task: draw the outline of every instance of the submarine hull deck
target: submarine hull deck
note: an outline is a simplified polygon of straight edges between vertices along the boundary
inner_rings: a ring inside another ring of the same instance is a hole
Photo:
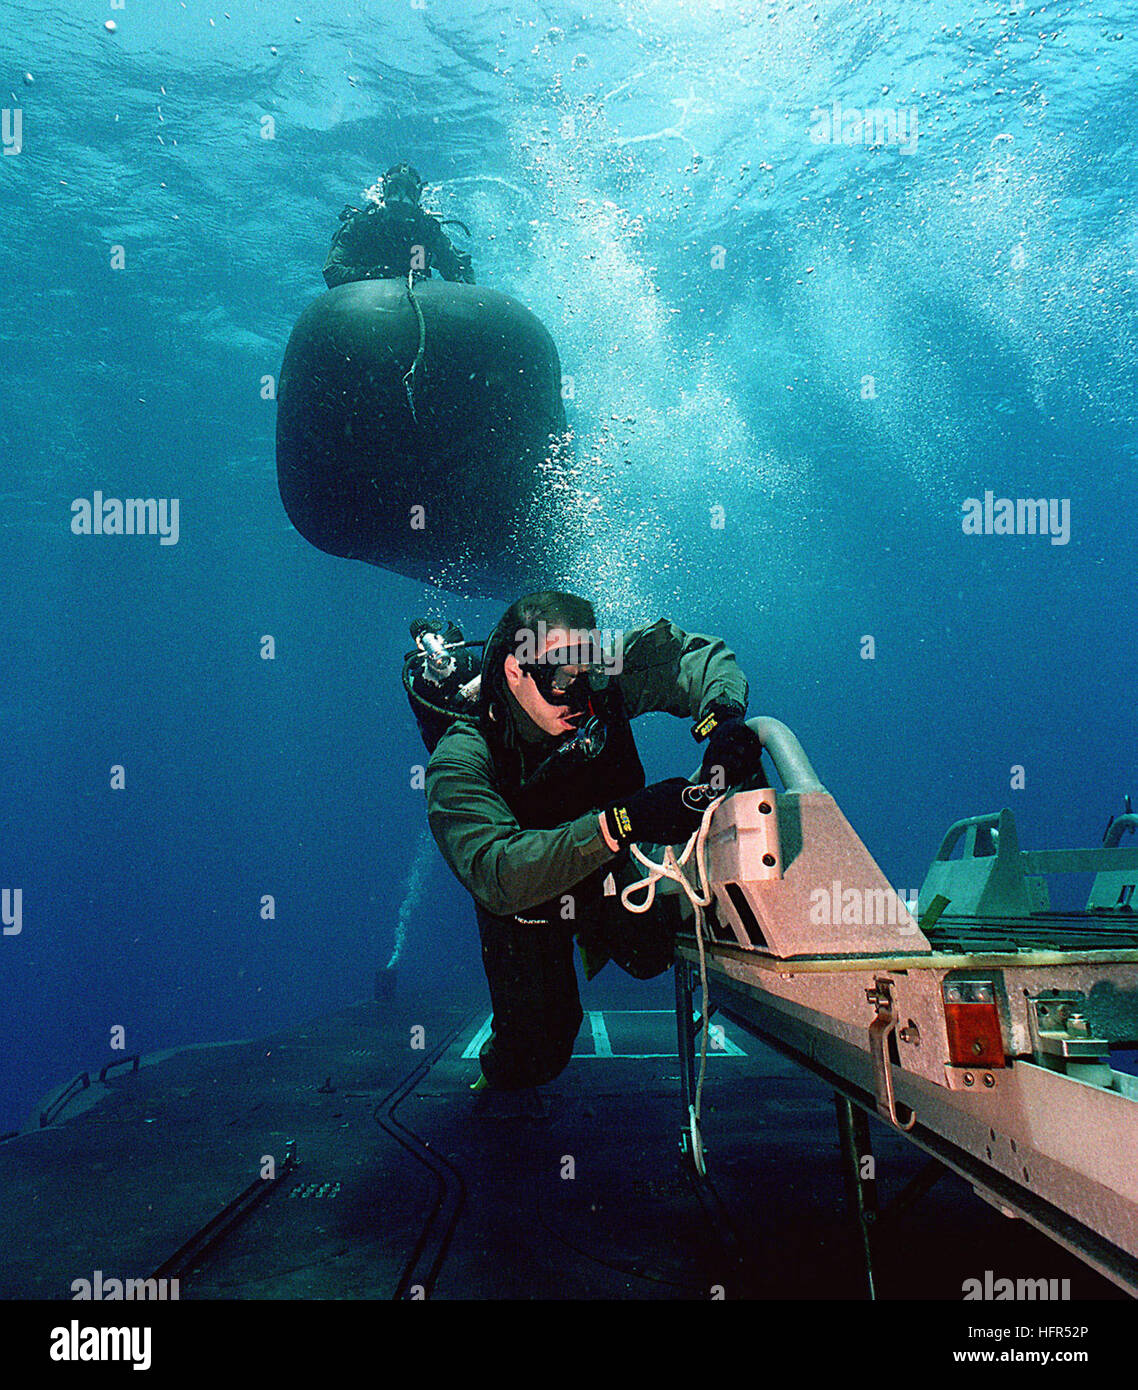
[[[709,1064],[703,1106],[710,1178],[698,1182],[679,1153],[678,1061],[669,981],[612,991],[588,1010],[572,1064],[541,1092],[470,1094],[478,1041],[488,1025],[486,1008],[359,1005],[263,1040],[181,1050],[94,1084],[56,1121],[0,1144],[0,1181],[6,1193],[0,1298],[71,1300],[75,1281],[165,1275],[178,1278],[181,1300],[476,1299],[861,1299],[864,1295],[857,1233],[845,1206],[832,1091],[730,1022]],[[1072,1298],[1118,1298],[1119,1291],[1023,1222],[1007,1222],[952,1176],[939,1183],[878,1253],[879,1297],[959,1300],[963,1279],[1002,1265],[1071,1280]],[[900,1188],[922,1168],[922,1155],[883,1124],[873,1126],[883,1190]],[[191,1239],[259,1179],[265,1186],[230,1228],[217,1224],[213,1242]],[[299,1165],[281,1175],[290,1139]],[[271,1156],[277,1179],[262,1178]]]

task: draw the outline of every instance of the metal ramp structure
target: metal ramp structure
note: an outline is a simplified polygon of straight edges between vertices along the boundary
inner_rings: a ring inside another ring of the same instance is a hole
[[[899,898],[817,776],[792,731],[774,719],[753,719],[785,788],[738,792],[715,812],[707,842],[707,872],[713,898],[705,950],[709,1005],[826,1082],[835,1092],[847,1190],[861,1227],[869,1291],[874,1292],[872,1231],[875,1211],[866,1115],[875,1115],[930,1156],[924,1187],[953,1170],[1001,1213],[1027,1221],[1134,1297],[1138,1293],[1138,1077],[1111,1064],[1120,1049],[1138,1047],[1138,920],[1132,909],[1138,850],[1118,845],[1138,819],[1128,813],[1111,824],[1102,848],[1023,852],[1010,810],[958,821],[946,834],[919,894],[915,916]],[[690,1121],[695,1090],[693,993],[700,943],[681,937],[675,983],[684,1122],[681,1147],[700,1168],[701,1138]],[[1095,873],[1085,912],[1051,911],[1046,874]]]

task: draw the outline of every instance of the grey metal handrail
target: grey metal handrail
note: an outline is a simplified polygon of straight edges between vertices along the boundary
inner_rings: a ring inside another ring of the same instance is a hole
[[[937,862],[948,861],[958,841],[969,830],[974,831],[971,846],[966,848],[965,858],[979,857],[986,858],[999,851],[999,832],[1001,828],[1001,819],[1011,812],[1001,811],[961,819],[953,823],[946,832],[934,857]],[[989,832],[990,848],[986,839],[982,844],[981,851],[978,855],[976,849],[980,831]]]
[[[757,716],[747,720],[747,725],[759,736],[764,748],[770,755],[787,793],[826,792],[796,735],[783,722],[768,716]]]
[[[1105,832],[1102,845],[1107,848],[1113,848],[1118,847],[1123,833],[1132,832],[1138,833],[1138,814],[1128,813],[1116,817]]]

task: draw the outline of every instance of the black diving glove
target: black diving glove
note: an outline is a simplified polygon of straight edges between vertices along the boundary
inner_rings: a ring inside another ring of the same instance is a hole
[[[622,849],[635,840],[660,845],[684,844],[699,827],[708,802],[705,788],[693,786],[684,779],[677,777],[655,783],[608,807],[602,813],[607,833]]]
[[[707,736],[707,746],[701,767],[700,779],[721,791],[746,783],[762,771],[762,743],[758,736],[745,722],[742,709],[734,705],[713,705],[706,716],[693,728],[693,736],[699,739]]]

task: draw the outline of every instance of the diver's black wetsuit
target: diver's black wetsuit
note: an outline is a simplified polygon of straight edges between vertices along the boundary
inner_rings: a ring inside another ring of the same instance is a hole
[[[437,218],[416,207],[410,217],[398,216],[384,205],[370,205],[362,210],[348,206],[341,214],[342,224],[335,235],[322,273],[329,288],[350,282],[369,279],[405,279],[410,271],[416,280],[431,277],[431,268],[435,266],[445,280],[474,283],[471,257],[453,246]]]
[[[479,1053],[483,1073],[491,1087],[512,1089],[543,1084],[558,1076],[569,1062],[583,1017],[573,954],[575,936],[585,951],[590,978],[609,959],[638,979],[651,979],[672,964],[681,908],[676,897],[658,897],[649,914],[632,914],[621,905],[619,890],[640,877],[626,850],[566,892],[518,914],[497,917],[475,901],[483,959],[493,1006],[493,1032]],[[598,804],[628,796],[646,784],[618,683],[614,681],[603,695],[592,697],[608,730],[604,748],[593,760],[554,757],[543,765],[534,745],[523,745],[528,781],[500,788],[522,829],[550,829],[589,811]],[[615,891],[606,896],[603,885],[611,873]],[[533,777],[535,761],[542,769]]]
[[[609,958],[637,978],[650,978],[669,968],[686,899],[658,892],[651,911],[640,915],[624,909],[618,892],[641,875],[629,852],[614,850],[600,833],[600,809],[643,788],[645,780],[629,721],[653,710],[701,721],[718,704],[746,710],[748,685],[731,652],[719,638],[686,633],[665,619],[624,633],[623,666],[592,699],[609,725],[604,748],[593,759],[553,754],[554,748],[573,741],[544,734],[510,694],[507,705],[515,737],[494,738],[493,747],[477,720],[458,717],[435,746],[426,774],[428,821],[444,858],[474,898],[493,1010],[492,1036],[481,1049],[482,1072],[492,1088],[514,1089],[544,1084],[566,1067],[583,1017],[573,957],[574,935],[587,953],[589,978]],[[605,896],[604,881],[611,872],[618,893]]]

